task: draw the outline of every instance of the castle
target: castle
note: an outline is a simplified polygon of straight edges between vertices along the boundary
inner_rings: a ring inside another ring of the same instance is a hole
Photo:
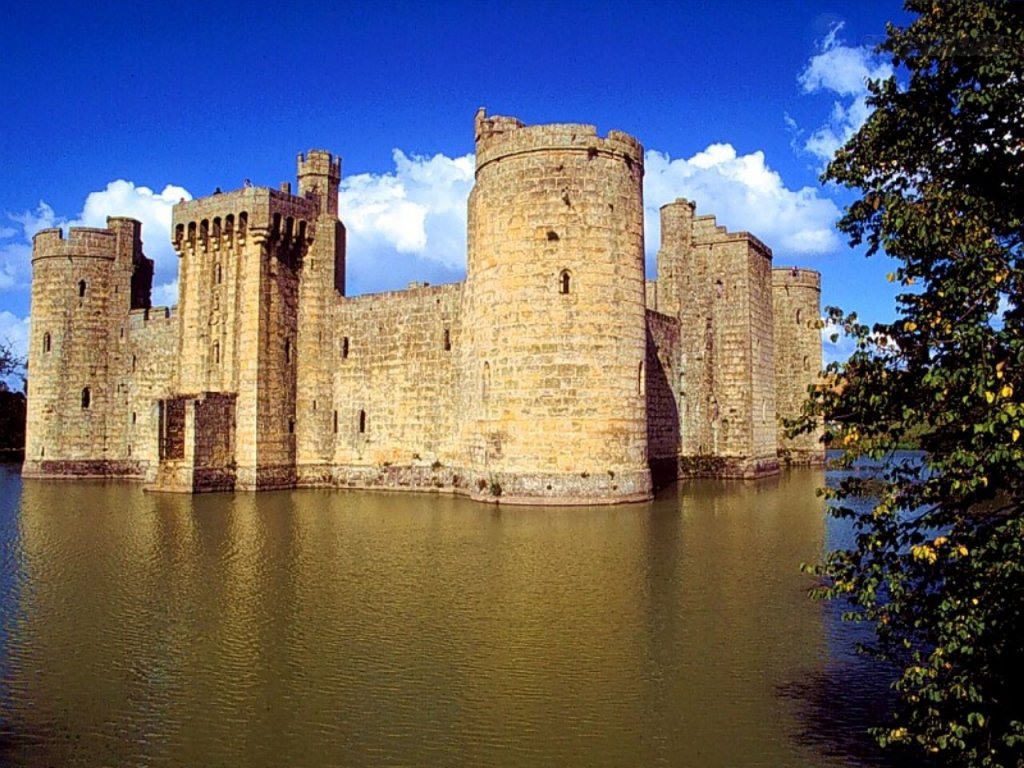
[[[43,229],[34,238],[25,477],[123,477],[141,480],[154,490],[194,492],[317,486],[449,491],[501,502],[574,505],[650,499],[654,487],[683,475],[754,477],[779,472],[780,462],[815,463],[824,459],[816,434],[785,438],[780,419],[796,415],[821,366],[818,272],[772,268],[771,250],[749,233],[727,231],[684,199],[663,206],[656,281],[645,280],[642,187],[644,151],[636,139],[616,130],[601,138],[592,125],[531,125],[479,111],[476,116],[476,178],[468,203],[468,257],[466,282],[351,297],[345,296],[345,228],[338,218],[340,159],[320,150],[298,156],[298,192],[252,186],[175,205],[171,237],[180,259],[178,306],[158,309],[149,306],[154,263],[143,255],[140,222],[112,216],[104,228]]]

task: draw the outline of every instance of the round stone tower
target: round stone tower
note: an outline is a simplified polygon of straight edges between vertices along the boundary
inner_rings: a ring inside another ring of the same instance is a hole
[[[32,318],[29,354],[29,388],[27,408],[25,474],[106,474],[107,453],[106,428],[113,395],[110,391],[108,368],[112,300],[129,306],[130,272],[123,286],[115,269],[121,233],[116,229],[71,228],[66,239],[60,229],[41,230],[33,239],[31,312]]]
[[[822,347],[820,326],[820,274],[813,270],[792,267],[772,269],[772,292],[774,323],[775,371],[776,399],[778,415],[778,447],[780,457],[793,464],[822,464],[825,458],[820,429],[791,438],[785,437],[783,420],[798,418],[808,397],[808,388],[819,382],[822,365]]]
[[[476,182],[469,201],[467,278],[463,296],[460,412],[461,444],[473,495],[513,502],[612,503],[650,497],[645,399],[646,332],[642,186],[643,148],[633,137],[614,131],[601,139],[594,126],[569,124],[526,126],[512,117],[488,117],[482,108],[476,115]]]

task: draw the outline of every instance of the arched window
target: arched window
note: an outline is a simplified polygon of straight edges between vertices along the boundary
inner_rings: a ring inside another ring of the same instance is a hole
[[[796,322],[798,325],[801,323],[802,317],[802,310],[798,308],[796,311],[796,317],[795,315]]]
[[[286,363],[292,363],[292,347],[290,339],[285,339],[285,357]]]
[[[86,409],[90,408],[91,402],[91,393],[89,387],[83,387],[81,394],[81,408]]]
[[[87,284],[84,279],[78,282],[78,293],[79,297],[84,297],[86,293]]]
[[[137,367],[137,357],[134,353],[132,356],[131,364],[131,368],[132,372],[135,372]]]
[[[564,270],[560,273],[559,280],[559,293],[563,295],[569,294],[571,289],[571,275],[568,270]]]
[[[334,410],[333,415],[333,433],[337,435],[338,429],[338,414],[337,410]]]
[[[49,332],[45,332],[43,338],[43,347],[42,349],[43,353],[49,353],[51,350],[51,336]]]
[[[366,431],[366,413],[364,410],[360,410],[359,415],[359,422],[358,420],[359,432],[360,434],[364,434]]]
[[[220,359],[220,346],[219,342],[214,342],[213,349],[214,364],[220,364],[221,360]]]
[[[446,352],[451,350],[451,344],[450,329],[445,328],[443,332],[443,348]]]
[[[803,366],[805,371],[810,371],[810,367],[809,356],[804,355],[803,360]]]
[[[483,367],[481,394],[483,400],[487,400],[489,394],[490,384],[490,368],[489,363],[485,361]]]
[[[347,359],[349,355],[349,337],[345,336],[347,337],[343,337],[341,347],[341,356],[343,359]]]

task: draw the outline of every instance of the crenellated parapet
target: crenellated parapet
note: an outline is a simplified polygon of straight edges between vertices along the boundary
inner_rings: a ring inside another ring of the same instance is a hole
[[[194,252],[209,252],[243,245],[249,237],[256,242],[279,241],[286,244],[311,242],[312,236],[312,224],[319,213],[316,201],[265,187],[248,187],[232,192],[215,194],[207,197],[182,201],[174,207],[172,218],[172,241],[180,256],[187,247]]]
[[[53,228],[41,230],[33,237],[33,262],[54,258],[93,258],[113,261],[116,256],[117,234],[109,229],[80,227],[70,227],[66,238],[61,228]]]
[[[793,267],[777,267],[772,270],[773,287],[785,288],[787,286],[803,288],[820,293],[821,283],[820,273],[815,270]]]
[[[606,138],[598,136],[596,126],[587,124],[556,124],[527,126],[516,118],[499,116],[488,117],[482,108],[476,115],[476,161],[477,175],[488,164],[508,157],[544,153],[581,153],[592,159],[601,156],[619,158],[631,168],[635,167],[642,177],[643,170],[643,147],[637,139],[621,131],[611,130]]]

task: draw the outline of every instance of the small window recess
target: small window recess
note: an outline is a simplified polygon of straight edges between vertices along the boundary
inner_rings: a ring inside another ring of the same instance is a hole
[[[346,360],[349,356],[350,346],[349,341],[349,337],[345,336],[347,337],[343,337],[341,345],[341,357]]]
[[[89,387],[83,387],[81,394],[81,409],[89,409],[91,405],[91,392]]]
[[[449,328],[445,328],[443,332],[443,348],[446,352],[451,350],[451,337]]]
[[[568,270],[564,270],[560,273],[559,280],[559,293],[563,295],[568,295],[571,291],[571,275]]]
[[[49,353],[51,350],[51,336],[49,332],[45,332],[43,338],[43,353]]]
[[[85,280],[80,280],[78,283],[78,296],[81,298],[85,296],[87,287],[87,284]]]
[[[365,434],[366,430],[366,413],[364,410],[360,410],[359,414],[358,427],[360,434]]]
[[[290,339],[285,339],[285,361],[290,364],[292,361],[292,345]]]
[[[337,435],[338,429],[338,411],[334,409],[333,414],[333,433]]]

